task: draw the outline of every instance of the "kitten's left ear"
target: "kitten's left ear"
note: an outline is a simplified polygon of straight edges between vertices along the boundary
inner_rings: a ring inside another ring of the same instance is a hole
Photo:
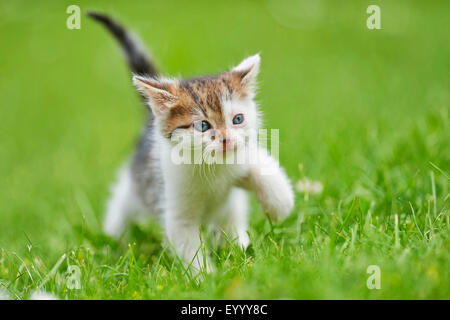
[[[235,79],[237,79],[240,86],[240,92],[241,96],[250,96],[250,98],[253,98],[256,92],[257,80],[257,76],[259,72],[260,66],[260,57],[259,52],[258,54],[248,57],[245,59],[237,66],[232,69],[231,72]]]

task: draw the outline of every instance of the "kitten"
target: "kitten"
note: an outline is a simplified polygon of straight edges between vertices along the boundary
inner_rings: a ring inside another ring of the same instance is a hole
[[[118,238],[130,220],[139,218],[138,213],[158,218],[164,227],[167,237],[179,256],[196,270],[211,270],[212,265],[200,249],[200,226],[223,232],[231,239],[235,239],[243,249],[249,245],[248,228],[248,191],[253,191],[264,210],[274,220],[283,220],[293,208],[294,197],[290,181],[276,160],[263,147],[249,148],[246,137],[257,131],[260,125],[259,111],[254,101],[257,77],[260,65],[260,55],[248,57],[229,71],[213,76],[208,76],[185,80],[164,78],[159,76],[156,70],[134,38],[118,24],[106,16],[90,12],[90,16],[108,28],[118,40],[125,52],[133,74],[133,81],[149,108],[149,118],[132,160],[121,169],[107,206],[104,230],[108,235]],[[190,164],[174,162],[174,149],[180,149],[180,140],[193,152],[200,147],[201,160]],[[246,152],[258,156],[258,161],[228,162],[229,157]],[[205,162],[213,157],[225,161]]]

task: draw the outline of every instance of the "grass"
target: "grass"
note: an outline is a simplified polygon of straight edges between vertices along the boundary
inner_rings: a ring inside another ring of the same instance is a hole
[[[37,287],[65,299],[166,299],[183,298],[206,299],[450,299],[450,246],[449,197],[450,151],[449,83],[450,57],[448,1],[393,1],[302,2],[274,6],[274,1],[177,2],[143,1],[133,4],[104,1],[39,1],[1,1],[0,6],[0,33],[3,45],[0,55],[0,94],[1,98],[0,153],[0,288],[16,299],[26,299]],[[66,7],[78,3],[82,10],[99,9],[116,17],[137,32],[150,47],[161,69],[168,74],[188,76],[218,72],[259,51],[262,56],[261,87],[258,99],[265,114],[265,127],[280,129],[280,160],[294,183],[304,177],[323,182],[322,195],[297,194],[295,210],[285,222],[271,226],[253,199],[249,250],[242,252],[232,243],[212,253],[218,269],[199,284],[187,278],[180,263],[167,251],[160,228],[153,224],[132,227],[123,242],[115,242],[101,234],[101,222],[109,187],[119,166],[130,153],[142,124],[144,113],[116,44],[99,26],[83,17],[80,31],[65,28]],[[380,4],[383,30],[368,30],[365,25],[367,5]],[[369,265],[379,265],[381,272],[381,290],[369,290],[366,285]],[[67,280],[67,266],[77,266],[81,272],[81,290],[71,290]]]

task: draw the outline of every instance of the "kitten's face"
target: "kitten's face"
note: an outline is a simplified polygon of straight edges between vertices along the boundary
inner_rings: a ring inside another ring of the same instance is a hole
[[[174,144],[182,143],[187,147],[196,149],[201,147],[203,151],[203,156],[207,157],[215,154],[226,155],[238,150],[244,146],[247,138],[259,128],[258,110],[253,100],[255,94],[256,78],[259,68],[259,54],[246,59],[239,65],[228,72],[216,76],[197,78],[185,81],[171,80],[151,79],[135,76],[134,80],[139,90],[145,93],[148,98],[148,102],[158,122],[161,135],[169,140]]]

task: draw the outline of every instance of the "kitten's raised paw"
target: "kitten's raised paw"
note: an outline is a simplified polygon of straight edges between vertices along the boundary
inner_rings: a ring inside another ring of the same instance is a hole
[[[267,201],[263,207],[264,211],[269,216],[272,221],[278,222],[282,221],[287,218],[293,209],[294,205],[294,195],[292,189],[288,186],[284,192],[285,193],[278,193],[278,196],[273,199],[270,203],[270,205]]]

